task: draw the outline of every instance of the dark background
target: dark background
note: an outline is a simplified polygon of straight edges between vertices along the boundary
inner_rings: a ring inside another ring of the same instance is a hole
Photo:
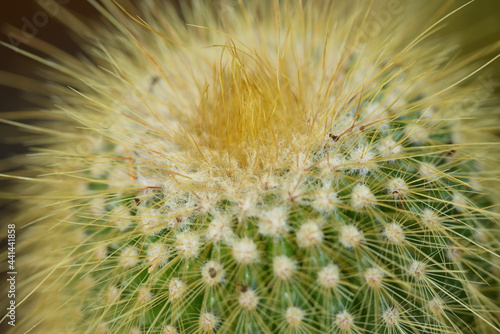
[[[28,110],[36,107],[29,96],[24,92],[18,89],[3,86],[2,81],[9,80],[2,71],[9,72],[31,78],[43,79],[37,68],[38,64],[14,51],[0,45],[0,76],[3,76],[4,80],[0,77],[0,112],[22,110]],[[0,40],[9,43],[9,38],[5,31],[11,26],[22,29],[26,21],[33,22],[33,17],[43,9],[33,0],[1,0],[0,9]],[[65,28],[53,18],[50,18],[45,26],[39,28],[36,37],[55,45],[64,50],[73,54],[79,51],[78,45],[72,39]],[[0,159],[11,156],[24,150],[21,144],[12,144],[12,137],[18,133],[16,128],[0,124]],[[97,17],[98,15],[93,7],[85,0],[70,0],[63,6],[79,13],[83,16]],[[36,53],[36,51],[28,46],[20,45],[26,50]]]
[[[446,27],[439,32],[445,38],[457,38],[465,54],[496,42],[500,42],[500,0],[477,0],[455,15],[447,22]],[[14,73],[31,78],[41,78],[36,63],[19,54],[0,45],[0,112],[4,111],[25,110],[35,107],[26,94],[18,89],[2,86],[2,81],[7,80],[3,71]],[[0,40],[7,42],[10,41],[5,32],[9,25],[22,29],[27,21],[33,22],[34,16],[42,10],[35,0],[2,0],[0,6]],[[54,18],[50,18],[45,26],[39,28],[36,37],[55,45],[64,50],[74,54],[78,52],[78,46],[72,39],[67,29]],[[5,143],[13,142],[9,138],[16,134],[17,129],[0,124],[0,159],[23,151],[22,144],[6,145]],[[101,15],[85,0],[59,0],[64,8],[72,11],[81,16],[99,20]],[[500,59],[488,68],[493,71],[498,83],[500,81]],[[437,0],[443,3],[451,2],[453,7],[457,7],[467,1],[463,0],[449,1],[443,0]],[[37,53],[28,46],[21,46],[25,49]],[[422,0],[423,5],[426,1],[435,1],[433,0]],[[399,0],[403,3],[409,0]],[[137,3],[141,0],[130,1]],[[499,86],[496,92],[500,92]],[[38,0],[43,2],[48,0]]]

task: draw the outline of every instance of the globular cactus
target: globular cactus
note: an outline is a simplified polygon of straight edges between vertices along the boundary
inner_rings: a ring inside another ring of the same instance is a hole
[[[103,0],[101,4],[91,1],[109,21],[104,27],[89,26],[62,12],[62,20],[87,41],[86,58],[75,58],[57,50],[53,60],[38,59],[53,69],[46,75],[54,107],[40,111],[50,123],[26,128],[43,134],[30,143],[38,148],[17,189],[21,209],[12,222],[26,227],[19,240],[18,324],[13,332],[64,333],[500,333],[499,280],[498,172],[490,165],[498,151],[490,128],[499,114],[492,99],[478,98],[479,76],[488,63],[477,63],[480,53],[467,58],[454,58],[456,50],[431,36],[448,17],[433,15],[434,8],[408,2],[286,1],[222,1],[213,6],[199,0],[180,4],[181,9],[156,1],[144,1],[139,17],[111,1]],[[385,14],[383,22],[376,21],[377,13]]]

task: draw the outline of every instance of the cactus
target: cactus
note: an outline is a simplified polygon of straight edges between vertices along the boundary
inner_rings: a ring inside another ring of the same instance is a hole
[[[19,240],[19,291],[17,332],[69,333],[499,333],[500,300],[498,222],[497,172],[489,165],[496,149],[493,134],[487,130],[497,113],[490,99],[477,99],[479,72],[490,63],[475,63],[479,57],[453,59],[454,47],[437,44],[432,34],[448,16],[438,20],[416,4],[383,2],[375,4],[320,1],[220,2],[214,7],[198,0],[181,5],[181,11],[161,2],[145,1],[139,19],[112,1],[93,2],[110,23],[99,29],[75,20],[69,25],[87,41],[86,58],[78,59],[58,51],[53,61],[16,49],[52,68],[47,74],[53,107],[40,111],[48,123],[25,128],[42,134],[30,143],[37,148],[16,190],[21,208],[12,222],[26,227]],[[391,17],[377,26],[371,14],[383,11]],[[416,15],[423,24],[416,29],[411,21]]]

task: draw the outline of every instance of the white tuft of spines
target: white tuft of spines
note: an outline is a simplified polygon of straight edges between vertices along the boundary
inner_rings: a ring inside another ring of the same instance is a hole
[[[329,212],[335,209],[335,205],[341,203],[337,196],[336,192],[332,191],[326,187],[316,193],[312,205],[317,211],[322,212]]]
[[[160,241],[157,241],[149,246],[147,252],[147,258],[151,266],[148,271],[150,274],[156,267],[160,267],[166,264],[168,259],[168,248],[165,244]]]
[[[181,280],[177,278],[172,278],[174,279],[171,279],[168,285],[168,290],[169,296],[171,300],[178,300],[182,298],[187,288],[186,284]]]
[[[402,150],[402,145],[399,144],[394,141],[390,136],[379,141],[379,145],[378,150],[381,157],[388,158],[392,161],[396,160],[396,156],[400,154]]]
[[[428,228],[430,229],[434,229],[440,226],[440,217],[438,213],[432,209],[428,208],[426,208],[422,211],[421,218],[421,222],[423,226]]]
[[[302,178],[299,176],[295,176],[285,184],[284,188],[286,196],[285,198],[290,202],[293,203],[299,201],[303,194],[304,193],[303,184]]]
[[[386,186],[388,193],[393,195],[395,197],[402,197],[406,195],[409,189],[409,188],[406,182],[401,178],[393,178],[388,181]]]
[[[368,186],[363,184],[357,184],[353,189],[351,196],[351,203],[354,209],[360,210],[374,205],[376,204],[376,199],[374,195]]]
[[[212,313],[209,312],[205,312],[200,315],[200,326],[203,330],[207,332],[211,332],[215,330],[219,324],[220,323],[220,319]]]
[[[409,276],[413,278],[416,281],[420,281],[425,277],[426,271],[426,266],[424,262],[420,261],[413,261],[410,265],[407,270]]]
[[[161,334],[179,334],[179,333],[175,327],[171,325],[165,325],[162,330]]]
[[[246,289],[245,291],[240,292],[240,294],[238,300],[239,305],[245,310],[250,311],[251,311],[255,310],[259,302],[259,299],[256,292],[254,290],[250,289]]]
[[[341,154],[336,154],[332,156],[327,156],[323,158],[321,162],[318,166],[323,169],[323,173],[327,175],[333,173],[331,172],[338,173],[343,172],[346,168],[346,158]],[[331,138],[328,138],[328,142],[331,142]]]
[[[139,260],[139,255],[138,251],[135,247],[129,246],[123,249],[120,255],[119,263],[125,268],[129,268],[134,267],[138,264]]]
[[[265,212],[260,215],[258,226],[258,232],[264,236],[277,237],[288,231],[289,227],[288,228],[287,222],[288,210],[285,208],[276,208],[269,211]]]
[[[296,262],[292,259],[283,255],[278,255],[273,260],[273,271],[275,276],[281,280],[285,281],[289,280],[296,271],[297,267]]]
[[[215,243],[224,242],[229,245],[234,239],[235,235],[231,227],[231,217],[227,216],[217,215],[209,224],[206,235],[207,241]]]
[[[383,271],[382,270],[382,269],[375,267],[374,267],[367,269],[364,273],[364,277],[368,286],[375,289],[378,289],[382,287],[384,276],[385,276]]]
[[[382,318],[385,324],[389,327],[393,327],[399,324],[400,320],[399,312],[397,308],[393,306],[385,310],[382,314]]]
[[[254,241],[246,237],[234,242],[231,246],[233,257],[238,264],[244,264],[242,265],[253,263],[257,261],[259,257],[259,253],[256,245]]]
[[[321,269],[318,274],[317,281],[320,286],[324,288],[331,289],[335,289],[338,285],[340,281],[340,270],[338,266],[333,264],[329,264]]]
[[[146,193],[151,193],[151,189],[148,188],[153,187],[161,187],[162,185],[159,179],[150,176],[139,170],[138,175],[134,183],[144,189],[143,192]]]
[[[438,297],[434,297],[434,298],[429,301],[428,301],[427,305],[430,311],[435,314],[439,314],[442,313],[444,307],[444,303],[442,299]]]
[[[436,106],[432,106],[420,112],[421,114],[422,119],[429,120],[433,120],[431,119],[436,118],[437,108]]]
[[[309,221],[309,222],[302,224],[296,234],[297,242],[298,246],[302,248],[308,248],[313,246],[320,245],[323,241],[324,234],[321,227],[320,223],[313,221]]]
[[[248,215],[252,215],[253,212],[255,212],[257,204],[258,204],[258,197],[257,193],[253,192],[252,192],[245,194],[244,198],[238,201],[238,206],[240,210],[241,217],[247,217]]]
[[[294,327],[299,327],[302,323],[304,319],[305,315],[305,311],[300,308],[296,307],[288,307],[285,313],[285,319],[289,326]]]
[[[186,259],[196,258],[200,251],[201,245],[199,236],[195,233],[190,231],[185,232],[177,233],[176,238],[175,247],[179,252],[180,256]]]
[[[95,288],[96,283],[95,279],[89,275],[85,275],[84,277],[80,278],[79,283],[80,288],[85,291],[85,290],[92,289],[94,286]]]
[[[363,232],[353,225],[344,225],[340,227],[339,240],[342,245],[347,249],[352,249],[357,247],[364,242],[365,238]]]
[[[215,192],[210,192],[204,194],[200,196],[200,204],[199,208],[201,212],[206,213],[211,211],[216,205],[220,198],[219,194]]]
[[[366,146],[360,146],[354,149],[353,149],[350,155],[350,164],[355,164],[352,168],[352,172],[357,172],[361,176],[366,176],[370,171],[374,170],[377,166],[374,160],[376,155]]]
[[[479,241],[481,243],[487,243],[491,241],[492,237],[490,233],[484,228],[477,228],[479,229],[475,230],[474,236],[475,240]]]
[[[401,225],[395,222],[394,222],[387,224],[384,228],[382,232],[382,236],[386,238],[389,242],[394,243],[402,243],[405,239],[405,233]]]
[[[348,332],[353,328],[354,324],[354,316],[345,310],[340,312],[335,316],[335,323],[339,329],[340,329],[344,332]]]
[[[280,184],[273,174],[269,173],[265,173],[260,177],[261,182],[259,185],[260,190],[265,191],[278,188]]]
[[[141,217],[141,228],[142,232],[148,235],[153,235],[158,233],[162,229],[166,227],[166,221],[162,214],[160,210],[156,209],[151,209],[147,210],[143,208],[139,210],[137,216]]]
[[[223,282],[226,274],[224,267],[221,263],[213,260],[209,261],[203,266],[201,271],[203,282],[209,286],[212,286]]]

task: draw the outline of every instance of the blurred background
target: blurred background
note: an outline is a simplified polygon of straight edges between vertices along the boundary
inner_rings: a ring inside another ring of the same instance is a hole
[[[446,25],[439,33],[444,38],[454,38],[461,44],[462,52],[469,53],[500,41],[500,0],[476,0],[447,21]],[[49,15],[40,15],[41,9],[37,2],[45,3],[50,0],[18,0],[14,1],[2,1],[0,8],[0,40],[9,43],[10,41],[6,31],[12,27],[26,30],[30,32],[34,30],[37,38],[55,45],[68,52],[74,54],[79,52],[78,46],[73,40],[70,33],[55,19]],[[36,107],[33,98],[27,95],[19,89],[2,86],[2,83],[15,81],[6,72],[13,73],[31,78],[43,79],[37,70],[37,64],[23,56],[0,45],[0,112],[20,110],[27,110]],[[11,156],[24,150],[22,145],[16,144],[6,145],[16,132],[15,128],[0,124],[0,143],[0,159]],[[56,0],[60,5],[80,16],[99,20],[101,15],[86,1],[82,0]],[[464,0],[421,0],[422,5],[428,2],[433,4],[437,1],[450,4],[453,9],[469,1]],[[497,81],[500,82],[500,59],[489,67]],[[389,2],[403,3],[410,0],[389,0]],[[141,0],[121,0],[139,4]],[[35,51],[28,46],[21,46],[28,51]],[[496,92],[500,94],[500,87],[496,87]],[[175,2],[180,0],[162,0]],[[206,1],[218,1],[216,0],[202,0]]]
[[[500,0],[476,0],[447,21],[446,25],[439,33],[444,38],[454,38],[461,44],[462,52],[469,53],[500,41]],[[78,46],[73,40],[70,33],[55,19],[49,15],[40,15],[41,9],[37,2],[48,2],[48,0],[18,0],[14,1],[2,1],[0,12],[0,40],[9,43],[12,38],[7,35],[5,31],[14,27],[25,30],[29,32],[35,30],[36,37],[42,40],[55,45],[68,52],[74,54],[79,52]],[[31,78],[43,79],[37,70],[37,64],[23,56],[0,45],[0,112],[19,110],[27,110],[36,107],[34,100],[19,89],[2,86],[4,82],[13,82],[12,77],[5,72],[13,73]],[[56,0],[61,6],[81,16],[99,20],[101,15],[86,1],[82,0]],[[5,141],[0,140],[0,159],[23,151],[23,147],[19,144],[5,145]],[[8,140],[15,134],[16,129],[0,124],[0,137]],[[428,2],[433,4],[437,1],[451,4],[451,8],[455,8],[469,1],[462,0],[422,0],[423,5]],[[488,68],[500,83],[500,59]],[[409,0],[388,0],[393,2],[402,3]],[[37,52],[28,46],[21,45],[24,49]],[[141,0],[123,0],[139,4]],[[496,87],[496,92],[500,94],[500,87]],[[178,0],[162,0],[166,1],[180,1]]]
[[[47,21],[42,27],[34,26],[34,18],[39,23],[44,23],[45,16],[40,16],[41,8],[35,0],[17,0],[15,1],[3,1],[0,5],[0,40],[7,43],[11,44],[12,38],[5,32],[13,27],[24,30],[30,33],[36,32],[36,37],[55,45],[68,52],[74,54],[78,53],[79,47],[72,39],[68,32],[61,24],[51,17]],[[26,77],[43,79],[37,70],[38,64],[15,52],[1,45],[0,47],[0,112],[22,110],[28,110],[37,106],[32,98],[19,89],[3,86],[2,83],[14,81],[4,72],[8,72]],[[0,159],[8,157],[23,150],[22,145],[12,143],[10,139],[18,131],[13,127],[0,124]],[[77,0],[64,0],[59,3],[68,2],[63,6],[84,16],[95,17],[99,14],[95,10],[87,1]],[[34,49],[21,45],[25,49],[37,53]]]

